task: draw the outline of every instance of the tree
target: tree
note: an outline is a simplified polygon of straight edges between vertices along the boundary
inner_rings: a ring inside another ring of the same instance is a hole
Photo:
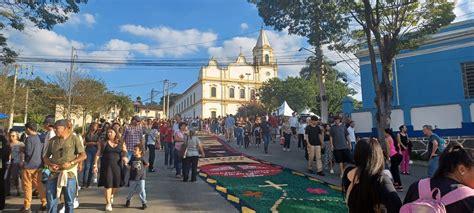
[[[355,38],[360,41],[362,36],[366,41],[362,44],[367,46],[371,63],[372,77],[372,82],[375,88],[375,104],[377,108],[376,119],[379,140],[383,141],[384,129],[390,128],[392,101],[393,97],[392,74],[393,61],[396,55],[403,49],[413,49],[418,47],[426,40],[427,36],[437,32],[440,28],[449,24],[454,20],[455,16],[453,12],[454,4],[447,1],[422,1],[392,0],[388,1],[374,0],[364,0],[360,1],[344,1],[343,7],[363,29],[354,32]],[[377,66],[377,59],[380,59],[381,69]]]
[[[113,93],[112,91],[112,97],[109,98],[109,104],[108,102],[109,107],[117,107],[118,110],[119,108],[119,117],[124,118],[122,119],[127,119],[132,116],[135,112],[134,111],[134,107],[132,99],[128,96],[122,93]]]
[[[271,26],[280,31],[287,30],[289,34],[292,34],[306,37],[310,45],[314,48],[314,52],[310,51],[316,55],[316,65],[315,65],[317,77],[315,78],[320,86],[320,94],[322,117],[322,121],[327,121],[328,111],[328,105],[322,73],[323,57],[322,49],[323,45],[328,45],[329,49],[337,48],[342,49],[345,38],[345,31],[348,27],[348,17],[341,12],[339,5],[332,1],[298,0],[248,0],[257,6],[260,15],[263,19],[265,24]]]
[[[260,102],[256,101],[249,101],[249,102],[242,104],[243,105],[239,107],[236,116],[241,117],[239,116],[252,117],[261,116],[266,115],[268,111],[267,110]]]
[[[324,84],[326,85],[327,91],[328,111],[330,115],[339,114],[342,110],[342,102],[343,98],[349,95],[355,95],[356,93],[354,89],[350,88],[346,82],[347,77],[345,73],[340,72],[332,66],[332,63],[328,61],[324,61],[323,68]],[[316,74],[314,71],[314,64],[311,60],[311,56],[309,61],[308,59],[308,65],[302,68],[300,72],[300,76],[305,79],[312,83],[316,83],[315,87],[318,88],[318,82],[313,79],[316,78]],[[313,112],[320,115],[320,108],[314,107],[320,104],[320,100],[319,98],[315,100],[317,105],[311,106]],[[319,97],[319,93],[315,96]],[[316,91],[317,93],[320,91]]]
[[[32,0],[5,0],[0,2],[0,6],[1,10],[0,15],[1,18],[0,23],[0,30],[3,30],[7,27],[20,31],[24,30],[26,24],[31,23],[40,29],[45,29],[50,30],[57,24],[66,22],[70,14],[79,12],[79,3],[86,3],[87,0],[62,0],[53,1],[56,3],[46,4],[46,1]],[[19,54],[9,47],[7,43],[7,39],[2,32],[0,35],[0,55],[3,64],[8,64],[12,63]]]
[[[87,116],[93,113],[97,112],[101,110],[107,111],[108,109],[106,99],[107,101],[107,92],[106,94],[107,89],[105,83],[92,77],[84,77],[86,78],[78,79],[75,83],[73,89],[74,92],[72,98],[76,110],[81,109],[82,111],[83,121],[82,128],[82,132],[84,132],[85,124]]]
[[[262,86],[259,90],[260,100],[269,111],[275,111],[285,100],[292,109],[299,112],[303,110],[308,107],[316,105],[316,100],[315,98],[317,94],[315,84],[308,81],[302,78],[296,77],[289,77],[283,80],[282,79],[274,78],[264,82]]]

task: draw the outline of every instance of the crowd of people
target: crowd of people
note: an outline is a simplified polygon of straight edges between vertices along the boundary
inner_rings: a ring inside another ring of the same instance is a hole
[[[25,137],[15,131],[4,132],[0,127],[0,139],[2,143],[2,178],[3,202],[0,207],[4,208],[4,197],[16,195],[25,197],[21,212],[30,212],[33,194],[39,196],[41,204],[40,211],[58,212],[58,205],[62,203],[60,211],[73,212],[79,205],[79,189],[85,190],[94,185],[104,188],[105,210],[112,211],[114,196],[121,187],[129,187],[125,206],[130,207],[133,196],[138,193],[143,209],[147,209],[146,174],[155,172],[155,163],[156,151],[162,151],[164,158],[164,166],[170,170],[174,169],[176,178],[185,182],[197,180],[197,167],[199,158],[206,155],[201,143],[196,135],[198,131],[222,136],[226,143],[235,143],[238,148],[245,149],[263,146],[263,152],[270,155],[269,144],[279,144],[284,152],[291,152],[292,145],[305,151],[308,173],[325,176],[325,172],[335,173],[334,166],[339,165],[339,176],[342,180],[347,203],[350,212],[416,212],[416,208],[423,209],[422,199],[430,199],[436,190],[438,199],[448,212],[474,212],[474,165],[471,153],[458,144],[452,143],[447,146],[443,138],[434,133],[432,126],[424,125],[423,132],[428,139],[427,159],[428,163],[427,175],[431,178],[421,180],[411,185],[403,203],[397,193],[404,190],[399,174],[410,175],[410,155],[412,147],[405,125],[400,126],[396,134],[390,129],[386,129],[382,143],[375,138],[357,138],[355,132],[355,121],[339,116],[332,118],[330,123],[324,123],[316,116],[299,116],[295,113],[291,116],[276,116],[275,114],[251,117],[231,115],[209,119],[191,118],[183,118],[179,115],[167,120],[145,119],[135,116],[128,122],[98,120],[91,123],[84,134],[73,133],[73,124],[67,120],[55,120],[51,117],[46,117],[40,129],[33,121],[25,124]]]

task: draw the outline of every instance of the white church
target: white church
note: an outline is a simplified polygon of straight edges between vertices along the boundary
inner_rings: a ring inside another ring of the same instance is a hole
[[[193,117],[208,118],[220,116],[225,116],[231,114],[235,115],[239,107],[243,104],[256,98],[255,95],[258,88],[266,81],[272,78],[278,77],[278,69],[274,54],[264,30],[261,29],[257,42],[253,50],[253,62],[249,62],[241,53],[234,62],[225,67],[219,66],[217,60],[211,58],[206,66],[201,67],[197,82],[192,85],[175,101],[174,105],[170,106],[170,115],[180,114],[185,118]]]

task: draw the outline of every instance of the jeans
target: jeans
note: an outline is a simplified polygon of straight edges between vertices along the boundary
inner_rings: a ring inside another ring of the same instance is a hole
[[[429,177],[433,177],[433,176],[436,171],[438,167],[438,163],[439,157],[437,156],[433,157],[428,161],[428,175]]]
[[[354,154],[355,153],[355,149],[356,143],[355,141],[351,141],[351,153]]]
[[[409,173],[409,168],[410,154],[410,150],[406,149],[402,151],[403,159],[401,163],[401,172],[408,173]]]
[[[290,145],[292,134],[290,134],[284,133],[285,142],[284,143],[284,148],[289,149],[290,149]]]
[[[191,169],[191,181],[196,181],[197,173],[197,167],[199,156],[188,156],[190,157],[186,157],[183,161],[183,180],[186,181],[189,179],[189,172]]]
[[[169,166],[173,165],[174,151],[174,144],[171,142],[165,142],[165,148],[165,165],[169,165]]]
[[[129,192],[127,198],[127,200],[131,200],[134,194],[137,193],[138,193],[140,198],[142,202],[142,204],[146,204],[147,203],[146,198],[145,184],[145,180],[141,180],[133,181],[135,180],[130,180],[129,183]]]
[[[47,187],[46,185],[47,190],[46,192],[48,212],[51,213],[57,213],[58,211],[58,207],[59,199],[60,195],[57,195],[57,190],[56,188],[58,179],[56,176],[56,178],[48,180],[47,183]],[[74,212],[74,198],[76,197],[77,185],[75,177],[72,178],[68,178],[67,182],[67,186],[62,189],[63,195],[64,193],[65,211],[66,213],[70,213]]]
[[[97,146],[87,146],[85,150],[86,154],[87,154],[87,158],[84,163],[83,173],[82,180],[83,178],[82,182],[84,186],[89,187],[91,184],[92,179],[94,174],[93,173],[93,167],[95,156],[97,152],[98,149]]]
[[[149,170],[150,170],[154,169],[155,153],[155,145],[149,145],[151,144],[147,145],[147,147],[149,151]]]
[[[243,132],[244,132],[243,128],[239,127],[238,127],[236,128],[235,129],[235,135],[237,140],[237,144],[238,146],[242,146],[244,145],[243,140],[244,139],[243,136]]]
[[[302,148],[300,147],[306,148],[306,144],[304,138],[304,134],[298,134],[298,148]]]
[[[270,139],[271,135],[267,133],[268,134],[264,134],[262,135],[263,137],[264,147],[264,151],[267,152],[268,152],[268,148],[270,141]]]
[[[183,160],[179,155],[179,150],[175,149],[174,150],[174,161],[176,173],[176,175],[181,175],[182,173],[182,164]]]
[[[392,175],[394,180],[394,184],[401,186],[402,185],[400,177],[399,166],[403,158],[401,154],[396,154],[390,157],[390,171]]]

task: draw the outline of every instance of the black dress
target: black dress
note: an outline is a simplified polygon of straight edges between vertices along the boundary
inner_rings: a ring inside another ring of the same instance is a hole
[[[122,144],[117,145],[115,148],[111,147],[108,142],[106,142],[103,149],[101,160],[100,173],[98,185],[99,187],[110,188],[118,188],[124,186],[121,153],[122,155]]]

